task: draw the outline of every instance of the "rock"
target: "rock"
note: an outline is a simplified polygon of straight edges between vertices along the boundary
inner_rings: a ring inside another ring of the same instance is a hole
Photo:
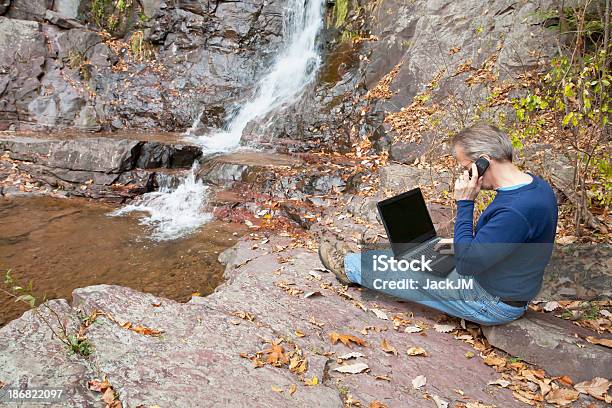
[[[0,16],[0,130],[4,130],[21,121],[26,122],[32,119],[28,107],[31,101],[37,97],[40,86],[39,78],[44,72],[43,68],[47,54],[47,49],[44,37],[37,22],[11,19]]]
[[[147,142],[142,145],[135,167],[146,169],[155,168],[186,168],[191,167],[194,162],[202,155],[202,151],[200,147],[189,145],[170,145],[157,142]]]
[[[75,28],[84,28],[84,26],[77,20],[75,18],[67,17],[59,12],[56,12],[51,10],[47,10],[44,17],[45,20],[62,28],[68,29]]]
[[[403,391],[411,388],[411,376],[405,373],[417,371],[428,378],[427,387],[435,387],[436,394],[447,400],[455,398],[453,389],[461,389],[471,399],[510,408],[522,406],[507,389],[486,386],[499,375],[476,358],[467,360],[464,356],[472,347],[447,335],[430,330],[427,337],[418,337],[419,346],[427,350],[429,357],[417,360],[382,353],[377,346],[384,338],[400,351],[414,345],[415,337],[394,331],[392,324],[349,304],[346,298],[335,293],[340,288],[330,275],[321,273],[323,281],[328,282],[334,290],[323,288],[309,273],[320,264],[316,253],[300,249],[288,249],[275,253],[253,248],[253,242],[244,241],[231,251],[233,255],[228,257],[227,281],[208,297],[194,297],[189,303],[183,304],[118,286],[100,285],[74,290],[71,309],[62,309],[60,316],[73,317],[78,309],[88,316],[94,309],[110,314],[117,324],[100,315],[87,331],[86,336],[93,346],[98,376],[107,375],[124,406],[179,406],[187,408],[201,405],[242,407],[251,406],[283,407],[289,405],[297,407],[343,407],[342,395],[347,392],[364,406],[374,400],[384,401],[389,406],[422,406],[423,394]],[[12,386],[21,376],[36,379],[39,386],[53,385],[58,372],[67,375],[63,384],[71,390],[64,406],[84,406],[90,395],[83,385],[93,376],[83,358],[65,353],[59,341],[51,340],[49,330],[40,324],[33,326],[30,313],[0,329],[0,379]],[[288,352],[295,343],[302,351],[309,364],[304,379],[317,378],[319,385],[307,387],[300,376],[292,373],[287,366],[255,368],[249,359],[240,354],[253,355],[270,347],[269,342],[284,337],[282,345]],[[352,350],[339,343],[334,346],[329,339],[330,332],[350,333],[364,338],[370,346],[359,348],[372,373],[348,375],[328,370],[334,359],[327,354],[343,355]],[[370,292],[350,288],[345,292],[368,308],[376,307],[390,315],[414,312],[414,318],[433,326],[436,313]],[[162,337],[146,336],[120,327],[125,321],[164,331]],[[320,291],[321,295],[305,299],[301,296],[292,296],[273,282],[285,282],[302,291]],[[365,326],[386,327],[384,331],[371,331],[366,337],[357,332]],[[279,256],[292,260],[278,276]],[[269,245],[288,245],[288,239],[271,237]],[[236,317],[241,312],[253,313],[253,322]],[[392,377],[390,382],[377,380],[375,374]],[[290,396],[287,390],[294,383],[298,389]],[[24,349],[28,352],[26,363],[22,365]],[[303,331],[304,337],[294,336],[296,330]],[[470,381],[464,381],[466,371],[470,371]]]
[[[275,169],[279,170],[286,169],[302,164],[301,160],[294,156],[265,152],[237,152],[235,153],[225,154],[214,156],[204,161],[198,173],[198,177],[207,182],[226,186],[234,182],[257,183],[261,191],[275,181],[278,177],[274,170]]]
[[[46,10],[51,8],[53,2],[50,0],[12,0],[6,16],[13,19],[26,20],[32,20],[42,22],[44,18]]]
[[[451,185],[452,179],[450,172],[444,171],[439,173],[430,169],[421,169],[411,166],[396,164],[390,164],[379,169],[379,173],[381,182],[381,189],[386,190],[392,193],[397,194],[411,190],[411,189],[425,185],[433,186],[437,192],[441,193],[445,191],[452,191]]]
[[[78,11],[80,3],[80,0],[53,0],[53,11],[58,15],[71,21],[77,21]],[[75,27],[63,27],[66,28],[77,28]]]
[[[8,9],[11,3],[11,0],[0,0],[0,16],[4,15]]]
[[[59,188],[74,195],[122,202],[124,200],[153,190],[162,180],[163,176],[156,174],[163,169],[187,169],[202,155],[201,148],[192,145],[174,144],[137,140],[87,137],[70,140],[54,140],[32,137],[0,136],[0,152],[5,151],[15,164],[19,170],[31,175],[32,179],[39,181],[53,188]]]
[[[481,327],[490,344],[510,354],[545,369],[549,376],[569,376],[574,383],[590,380],[595,377],[612,378],[612,350],[601,346],[591,344],[583,339],[589,336],[612,338],[612,335],[600,335],[566,321],[547,314],[528,311],[525,316],[513,322],[499,326]]]

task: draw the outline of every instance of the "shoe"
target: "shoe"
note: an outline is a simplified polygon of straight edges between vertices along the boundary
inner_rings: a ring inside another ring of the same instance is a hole
[[[345,285],[351,285],[353,284],[348,278],[345,273],[344,264],[344,257],[350,250],[348,246],[343,242],[326,238],[323,238],[319,245],[318,251],[319,257],[324,267],[333,273],[338,281]]]

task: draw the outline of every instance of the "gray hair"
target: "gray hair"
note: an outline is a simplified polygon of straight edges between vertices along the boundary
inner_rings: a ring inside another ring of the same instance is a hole
[[[513,156],[513,147],[508,135],[496,127],[485,123],[479,123],[461,130],[452,140],[453,152],[457,145],[461,146],[467,157],[474,161],[485,154],[498,161],[508,161],[512,162]]]

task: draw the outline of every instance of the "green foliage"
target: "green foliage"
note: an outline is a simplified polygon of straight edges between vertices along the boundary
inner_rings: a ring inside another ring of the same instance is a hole
[[[20,286],[14,279],[11,274],[10,268],[5,274],[4,284],[8,287],[15,298],[15,302],[23,302],[28,304],[30,308],[34,308],[36,304],[36,298],[32,295],[32,291],[33,285],[31,280],[25,287]]]
[[[153,47],[149,42],[144,39],[144,32],[141,30],[133,33],[130,39],[130,50],[135,60],[140,61],[148,60],[152,59],[155,55]]]
[[[69,349],[74,353],[86,357],[92,354],[93,348],[90,342],[85,338],[80,338],[76,335],[69,335],[67,338]]]
[[[338,28],[345,22],[348,11],[348,0],[336,0],[334,5],[335,27]]]
[[[609,130],[611,109],[612,77],[609,70],[612,47],[609,40],[611,27],[606,27],[601,15],[591,12],[597,7],[589,7],[590,2],[585,2],[579,7],[551,12],[546,18],[556,22],[564,44],[570,44],[572,48],[562,48],[561,54],[552,60],[538,82],[534,84],[526,95],[512,100],[518,124],[510,133],[515,146],[521,146],[527,141],[539,141],[543,136],[557,147],[556,153],[564,155],[574,166],[574,180],[573,191],[566,194],[574,214],[575,234],[580,235],[581,224],[585,224],[594,229],[605,230],[591,212],[594,207],[602,208],[604,213],[612,202],[612,174],[610,158]]]
[[[84,336],[79,333],[74,334],[69,334],[66,322],[63,321],[53,307],[46,302],[43,297],[43,301],[37,309],[36,304],[37,300],[33,294],[33,285],[31,280],[26,286],[19,285],[12,275],[11,270],[7,270],[5,274],[4,283],[9,290],[0,289],[6,294],[14,298],[16,302],[26,303],[43,323],[50,329],[54,336],[67,346],[70,351],[82,356],[89,356],[92,352],[92,346]],[[49,314],[41,314],[41,308],[44,308]]]

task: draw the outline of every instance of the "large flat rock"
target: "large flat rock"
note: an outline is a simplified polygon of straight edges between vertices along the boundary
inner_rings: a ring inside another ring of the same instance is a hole
[[[53,386],[61,380],[70,390],[69,399],[63,406],[91,406],[92,394],[83,385],[92,378],[107,375],[125,406],[198,407],[202,406],[263,407],[341,407],[347,394],[367,407],[375,399],[391,407],[435,407],[426,395],[436,395],[452,403],[474,401],[506,407],[523,407],[507,390],[486,384],[500,376],[478,358],[466,359],[465,353],[474,350],[467,344],[454,339],[451,335],[428,330],[425,336],[394,330],[392,321],[379,319],[370,309],[384,310],[390,318],[397,313],[433,326],[437,313],[367,291],[350,288],[345,293],[330,274],[312,270],[321,266],[315,253],[304,249],[287,247],[287,240],[272,239],[260,248],[246,240],[224,255],[227,281],[212,295],[183,304],[118,286],[100,285],[74,290],[72,308],[63,307],[60,315],[66,319],[75,317],[78,309],[87,314],[96,309],[114,316],[118,324],[100,316],[85,334],[96,350],[90,360],[70,355],[30,313],[0,329],[0,380],[12,386],[25,378],[31,386]],[[297,344],[309,363],[305,374],[293,374],[287,366],[254,368],[252,361],[241,357],[241,353],[252,355],[269,347],[269,342],[280,338],[287,350]],[[332,370],[338,365],[336,358],[351,351],[363,353],[358,361],[368,364],[370,370],[360,374],[343,374]],[[353,334],[367,341],[366,347],[349,348],[341,343],[332,344],[329,338],[331,332]],[[126,321],[165,331],[161,337],[145,336],[119,326]],[[429,357],[409,357],[405,351],[412,346],[424,347]],[[418,375],[427,376],[427,384],[420,390],[413,389],[411,380]],[[379,347],[384,338],[398,350],[398,355],[386,353]],[[303,381],[315,376],[320,383],[311,387]],[[23,364],[25,350],[32,364]],[[290,384],[296,384],[296,392],[289,395]],[[461,389],[466,395],[462,398],[453,389]],[[305,299],[303,293],[321,292]],[[253,321],[239,317],[251,314]],[[368,326],[367,334],[360,333]]]
[[[590,380],[595,377],[612,378],[612,350],[602,346],[591,344],[584,339],[589,336],[604,338],[612,338],[611,334],[604,334],[598,335],[588,330],[561,319],[545,314],[528,311],[524,317],[508,324],[500,326],[483,327],[483,331],[489,342],[494,346],[535,365],[542,367],[552,376],[568,376],[576,383]]]
[[[158,182],[155,175],[168,169],[189,169],[202,154],[200,147],[172,138],[167,142],[137,134],[129,138],[84,136],[80,134],[73,139],[65,138],[60,135],[49,135],[33,134],[23,135],[7,133],[0,133],[0,153],[14,162],[16,170],[28,175],[34,180],[51,188],[69,192],[70,194],[92,198],[102,198],[121,201],[152,190]]]

